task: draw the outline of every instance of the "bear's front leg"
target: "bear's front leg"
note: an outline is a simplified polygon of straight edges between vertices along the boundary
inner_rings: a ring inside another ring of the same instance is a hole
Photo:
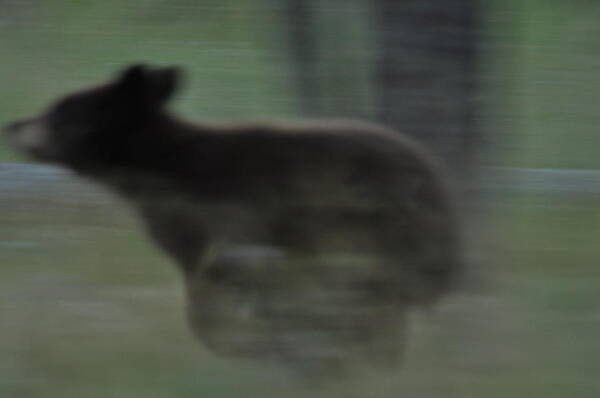
[[[201,216],[185,210],[184,206],[165,201],[142,205],[140,210],[151,238],[176,261],[185,273],[192,273],[202,262],[206,254],[210,249],[210,240],[208,232]]]

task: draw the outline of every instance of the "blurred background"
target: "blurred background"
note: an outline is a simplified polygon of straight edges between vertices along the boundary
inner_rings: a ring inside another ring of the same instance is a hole
[[[589,0],[195,0],[72,1],[0,0],[0,124],[37,112],[57,96],[105,80],[128,63],[141,62],[184,66],[188,80],[172,108],[187,119],[280,119],[314,117],[348,117],[378,121],[408,133],[432,149],[447,164],[466,222],[471,269],[462,290],[447,299],[431,314],[414,313],[403,371],[311,390],[303,385],[291,385],[278,369],[217,358],[195,341],[185,323],[179,274],[167,258],[147,241],[129,210],[113,196],[59,169],[29,164],[0,143],[0,397],[233,397],[243,393],[250,396],[410,397],[597,397],[600,393],[600,345],[596,336],[600,335],[600,138],[598,134],[600,93],[600,3]]]

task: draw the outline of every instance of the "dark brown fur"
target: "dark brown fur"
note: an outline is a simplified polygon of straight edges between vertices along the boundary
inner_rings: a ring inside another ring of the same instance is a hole
[[[291,296],[304,300],[315,285],[327,290],[351,289],[354,296],[347,305],[356,306],[355,300],[368,298],[375,309],[349,323],[363,324],[386,303],[397,302],[400,310],[412,303],[430,303],[449,289],[458,272],[460,263],[456,225],[440,175],[427,154],[404,136],[376,126],[354,122],[335,121],[292,124],[188,124],[166,112],[165,104],[177,87],[177,70],[132,66],[110,83],[65,97],[39,117],[12,124],[5,133],[22,149],[40,160],[62,164],[111,187],[131,201],[144,220],[153,239],[179,263],[186,279],[191,304],[190,312],[194,328],[203,339],[218,350],[249,354],[260,347],[235,349],[230,342],[219,343],[213,328],[228,310],[219,304],[237,294],[243,299],[256,298],[251,289],[273,292],[288,288]],[[31,134],[33,144],[20,143],[19,135]],[[248,254],[251,247],[267,248],[261,255]],[[270,307],[270,318],[283,315]],[[317,317],[323,322],[332,315]],[[277,292],[270,299],[281,299]],[[312,312],[302,308],[303,316]]]

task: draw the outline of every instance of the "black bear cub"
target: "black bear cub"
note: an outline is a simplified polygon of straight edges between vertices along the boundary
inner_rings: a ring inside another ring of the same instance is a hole
[[[444,184],[428,154],[404,136],[373,125],[339,121],[226,124],[188,123],[172,115],[165,107],[179,85],[179,69],[133,65],[108,83],[63,97],[41,115],[6,126],[4,133],[14,147],[41,161],[59,164],[111,187],[131,203],[143,219],[153,240],[176,260],[185,278],[190,320],[195,333],[217,353],[284,360],[312,369],[336,368],[356,358],[357,362],[391,363],[398,357],[402,341],[404,312],[412,305],[432,303],[449,289],[459,271],[460,253],[455,219],[447,199]]]

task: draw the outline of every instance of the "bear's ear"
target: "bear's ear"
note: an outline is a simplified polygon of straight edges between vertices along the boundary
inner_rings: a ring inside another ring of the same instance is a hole
[[[135,100],[139,104],[151,107],[159,107],[164,105],[172,96],[178,87],[180,76],[180,70],[176,67],[150,68],[141,64],[137,64],[126,68],[121,74],[117,81],[117,86],[120,92]]]
[[[148,95],[148,99],[156,105],[163,105],[170,99],[178,88],[180,77],[180,70],[176,67],[163,67],[165,68],[150,69],[146,75],[146,95]]]
[[[120,72],[116,80],[116,84],[120,91],[133,93],[142,90],[143,86],[144,77],[147,72],[147,67],[142,64],[135,64],[137,65],[132,65],[126,68]]]

